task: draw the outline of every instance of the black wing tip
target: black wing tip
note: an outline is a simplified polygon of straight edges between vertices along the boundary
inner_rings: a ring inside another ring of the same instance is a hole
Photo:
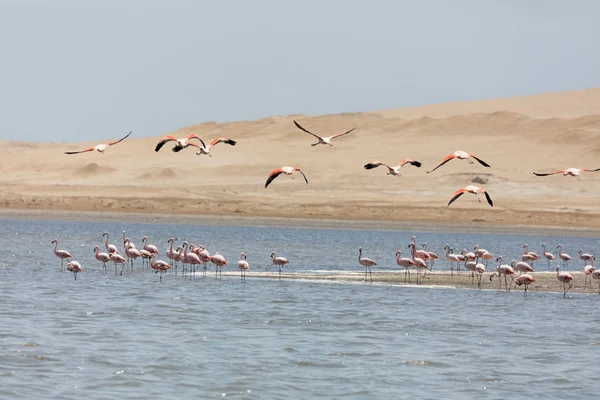
[[[237,141],[229,139],[227,142],[229,144],[233,146],[235,146],[237,143]]]
[[[416,167],[421,167],[422,165],[422,163],[418,161],[415,161],[411,162],[412,165]]]
[[[364,164],[364,168],[368,170],[375,168],[375,166],[373,164],[369,163],[365,165]]]
[[[493,202],[491,198],[487,192],[488,191],[484,192],[486,198],[490,206],[493,207]]]

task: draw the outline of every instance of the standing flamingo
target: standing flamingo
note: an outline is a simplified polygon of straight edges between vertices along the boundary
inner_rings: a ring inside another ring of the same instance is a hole
[[[186,254],[186,260],[188,264],[191,264],[190,271],[190,279],[194,278],[195,280],[196,270],[196,265],[200,265],[202,263],[200,259],[196,253],[194,251],[194,244],[190,244],[189,246],[190,252]]]
[[[548,263],[548,268],[550,268],[550,262],[556,260],[556,257],[551,253],[546,250],[546,245],[544,242],[542,245],[543,254],[546,259],[547,259]]]
[[[210,260],[215,266],[215,274],[217,278],[217,269],[218,267],[219,277],[223,276],[222,275],[222,267],[227,265],[227,262],[225,258],[217,252],[212,256]]]
[[[417,252],[415,249],[415,243],[413,242],[414,243],[410,243],[408,247],[412,249],[412,258],[415,263],[415,267],[417,268],[417,284],[420,284],[420,274],[419,269],[420,269],[424,270],[423,275],[424,276],[427,269],[427,264],[424,260],[423,258],[417,257]]]
[[[527,274],[523,274],[518,277],[515,281],[515,285],[518,286],[524,285],[524,294],[525,298],[527,296],[528,286],[532,283],[536,281],[531,275]]]
[[[359,248],[359,252],[358,259],[359,264],[365,267],[365,276],[364,280],[366,283],[367,279],[367,270],[370,274],[370,281],[373,282],[372,277],[371,268],[372,266],[376,266],[377,264],[374,260],[367,258],[363,258],[362,255],[362,248]]]
[[[107,148],[120,142],[127,138],[133,132],[129,132],[126,136],[120,139],[115,141],[109,142],[106,144],[99,144],[93,147],[88,148],[84,150],[79,151],[75,151],[65,152],[65,154],[77,154],[87,152],[91,152],[95,150],[103,154]]]
[[[198,256],[203,266],[203,276],[206,277],[207,267],[207,263],[211,261],[211,257],[208,251],[204,246],[200,245],[198,247],[194,249],[194,251]]]
[[[117,275],[118,264],[121,264],[121,271],[120,275],[122,275],[123,271],[124,263],[125,265],[126,261],[124,257],[117,253],[110,253],[109,257],[113,262],[115,266],[115,275]]]
[[[485,249],[480,248],[478,244],[477,243],[474,247],[474,253],[476,257],[481,257],[484,253],[488,253],[490,252]]]
[[[312,143],[311,146],[315,146],[320,144],[332,146],[333,147],[332,143],[331,145],[331,140],[336,138],[347,134],[351,132],[357,128],[353,128],[347,131],[328,137],[322,137],[313,133],[302,127],[299,123],[294,120],[295,121],[293,121],[297,128],[313,136],[318,139],[318,142]]]
[[[522,261],[526,261],[524,262],[530,261],[533,267],[533,262],[536,260],[541,258],[541,256],[534,252],[530,252],[528,248],[528,244],[525,244],[523,248],[524,248],[524,253],[522,257]]]
[[[430,171],[426,173],[430,173],[434,171],[448,162],[453,159],[467,160],[471,165],[475,163],[470,159],[474,159],[478,162],[485,167],[491,167],[487,163],[471,154],[463,151],[458,150],[448,156],[442,160],[440,164]]]
[[[391,166],[385,163],[377,161],[374,161],[364,165],[364,168],[368,170],[376,168],[383,165],[389,170],[385,173],[388,175],[397,176],[397,177],[401,176],[400,172],[400,168],[407,164],[410,164],[416,167],[421,167],[422,164],[418,161],[410,159],[403,159],[395,166]]]
[[[584,269],[585,280],[584,281],[584,286],[585,288],[588,280],[589,280],[590,289],[592,286],[592,280],[591,276],[592,276],[595,270],[595,258],[593,255],[590,261],[591,261],[591,265],[585,266]]]
[[[150,261],[152,257],[152,253],[144,249],[140,249],[139,251],[141,256],[142,256],[142,269],[144,264],[145,263],[148,268]]]
[[[67,259],[72,258],[72,256],[68,251],[64,250],[58,250],[57,248],[58,244],[58,240],[54,239],[51,244],[55,244],[54,253],[55,255],[61,259],[61,271],[64,270],[64,260]]]
[[[579,251],[579,257],[583,262],[584,260],[584,266],[586,266],[588,262],[592,259],[593,255],[586,253],[585,254],[581,248]]]
[[[249,263],[246,260],[246,256],[245,252],[240,254],[240,259],[238,262],[238,266],[240,270],[241,280],[245,281],[246,276],[246,272],[250,269]]]
[[[74,278],[76,281],[77,277],[77,273],[81,272],[82,270],[82,268],[79,262],[74,260],[72,260],[68,262],[67,266],[67,270],[74,273]]]
[[[570,273],[566,272],[561,272],[559,271],[560,267],[558,265],[556,268],[556,276],[559,281],[563,283],[563,297],[566,298],[566,294],[572,287],[572,283],[573,277]]]
[[[472,285],[474,284],[475,274],[477,263],[477,261],[472,261],[467,258],[465,258],[464,264],[465,268],[467,271],[471,271],[471,273],[470,275],[472,279]]]
[[[105,246],[109,254],[116,253],[118,254],[118,250],[116,246],[116,245],[108,243],[109,238],[109,234],[108,232],[104,232],[103,235],[104,238],[105,236]]]
[[[156,273],[160,272],[160,282],[162,282],[162,277],[163,273],[171,268],[169,264],[166,262],[162,260],[156,260],[156,254],[152,254],[151,259],[151,265],[150,263],[151,268],[155,270],[155,274]]]
[[[494,276],[499,276],[499,285],[498,290],[500,290],[502,280],[500,275],[504,276],[505,288],[506,290],[510,291],[510,286],[511,286],[514,279],[515,272],[511,265],[502,264],[503,258],[504,257],[500,256],[495,260],[499,263],[497,267],[495,272],[490,275],[490,282]],[[511,277],[511,285],[507,284],[507,276]]]
[[[175,239],[172,236],[168,241],[168,242],[170,245],[170,247],[166,250],[166,254],[169,259],[171,260],[171,265],[177,260],[178,256],[177,251],[173,250],[173,247]]]
[[[289,263],[288,259],[287,259],[283,257],[278,257],[275,251],[271,252],[271,256],[273,264],[277,265],[279,269],[279,280],[281,280],[281,270],[282,266],[284,266]]]
[[[405,278],[404,283],[407,283],[407,274],[408,276],[408,282],[410,285],[410,268],[414,267],[416,269],[416,265],[414,261],[410,258],[403,258],[402,255],[402,251],[400,250],[396,250],[396,263],[400,266],[404,268],[405,268]]]
[[[449,245],[445,245],[444,249],[446,252],[446,256],[445,254],[446,259],[450,264],[451,277],[453,274],[454,268],[453,264],[455,263],[457,264],[460,262],[459,257],[455,254],[452,253],[452,249]],[[463,260],[464,262],[464,258],[463,256]]]
[[[95,254],[95,258],[99,261],[103,262],[103,270],[105,274],[107,271],[106,262],[109,262],[110,260],[109,254],[103,252],[99,252],[100,248],[99,246],[95,246],[94,250]]]
[[[519,262],[518,263],[515,259],[511,262],[511,266],[515,271],[519,271],[519,276],[523,273],[527,273],[534,272],[534,269],[527,263],[523,261]]]
[[[427,251],[427,244],[425,241],[422,245],[423,250],[427,253],[428,259],[430,262],[430,268],[428,269],[432,270],[436,259],[437,259],[441,258],[434,252]]]
[[[412,240],[413,246],[412,251],[412,255],[422,259],[422,260],[427,261],[429,258],[429,253],[425,250],[421,250],[417,248],[417,245],[416,236],[413,236],[411,240]]]
[[[144,244],[143,249],[151,253],[151,254],[155,254],[160,255],[160,253],[158,249],[155,245],[150,244],[149,246],[148,243],[148,237],[146,236],[144,236],[142,240],[142,241]]]
[[[562,252],[562,245],[558,244],[557,249],[559,252],[559,257],[563,260],[565,271],[567,268],[567,263],[572,260],[571,256],[569,254],[565,253]]]
[[[130,264],[131,269],[132,273],[134,269],[134,260],[141,256],[142,256],[141,252],[135,248],[135,246],[130,245],[130,241],[128,237],[126,240],[125,251],[125,253],[128,258]]]

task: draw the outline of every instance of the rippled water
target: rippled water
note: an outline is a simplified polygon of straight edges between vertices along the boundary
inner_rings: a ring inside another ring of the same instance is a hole
[[[122,244],[122,229],[138,244],[145,234],[163,251],[170,235],[204,244],[211,252],[220,251],[233,266],[241,250],[247,253],[253,271],[266,270],[271,249],[290,259],[291,270],[361,270],[355,263],[359,246],[384,269],[395,268],[394,253],[397,248],[405,249],[412,235],[428,242],[431,250],[439,252],[446,242],[458,248],[472,248],[474,242],[508,259],[518,257],[525,242],[536,252],[543,241],[553,250],[560,241],[573,256],[580,247],[592,253],[600,246],[597,239],[587,238],[368,231],[141,224],[1,220],[0,246],[4,249],[0,271],[0,398],[124,399],[129,398],[219,398],[223,397],[273,399],[331,398],[378,399],[405,398],[595,398],[597,364],[600,354],[600,295],[573,294],[566,300],[560,294],[535,292],[525,299],[520,292],[461,290],[289,280],[248,279],[244,284],[235,275],[191,281],[168,273],[160,284],[157,275],[144,271],[123,275],[103,274],[91,250],[100,243],[105,229],[116,236],[110,242]],[[85,268],[75,282],[71,274],[61,273],[50,242],[55,237]],[[435,268],[448,268],[443,262]]]

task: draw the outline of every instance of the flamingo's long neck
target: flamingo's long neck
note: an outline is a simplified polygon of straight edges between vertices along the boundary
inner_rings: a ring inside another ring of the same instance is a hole
[[[184,258],[187,258],[188,243],[186,242],[184,242]]]
[[[362,249],[359,249],[359,257],[358,255],[359,262],[361,260],[362,256]]]
[[[106,237],[105,244],[108,249],[108,242],[109,236],[107,233]]]
[[[173,245],[174,241],[173,240],[169,241],[171,242],[169,253],[172,254],[173,252]]]
[[[58,241],[55,241],[55,246],[54,251],[56,254],[57,251]]]

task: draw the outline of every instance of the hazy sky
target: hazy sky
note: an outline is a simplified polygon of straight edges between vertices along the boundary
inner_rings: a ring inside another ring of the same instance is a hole
[[[488,1],[310,0],[296,1],[274,0],[140,0],[120,1],[0,0],[0,139],[43,141],[80,141],[118,138],[132,129],[137,137],[153,136],[203,121],[232,121],[298,113],[317,115],[350,111],[365,111],[442,102],[512,96],[600,86],[600,23],[600,1]]]

